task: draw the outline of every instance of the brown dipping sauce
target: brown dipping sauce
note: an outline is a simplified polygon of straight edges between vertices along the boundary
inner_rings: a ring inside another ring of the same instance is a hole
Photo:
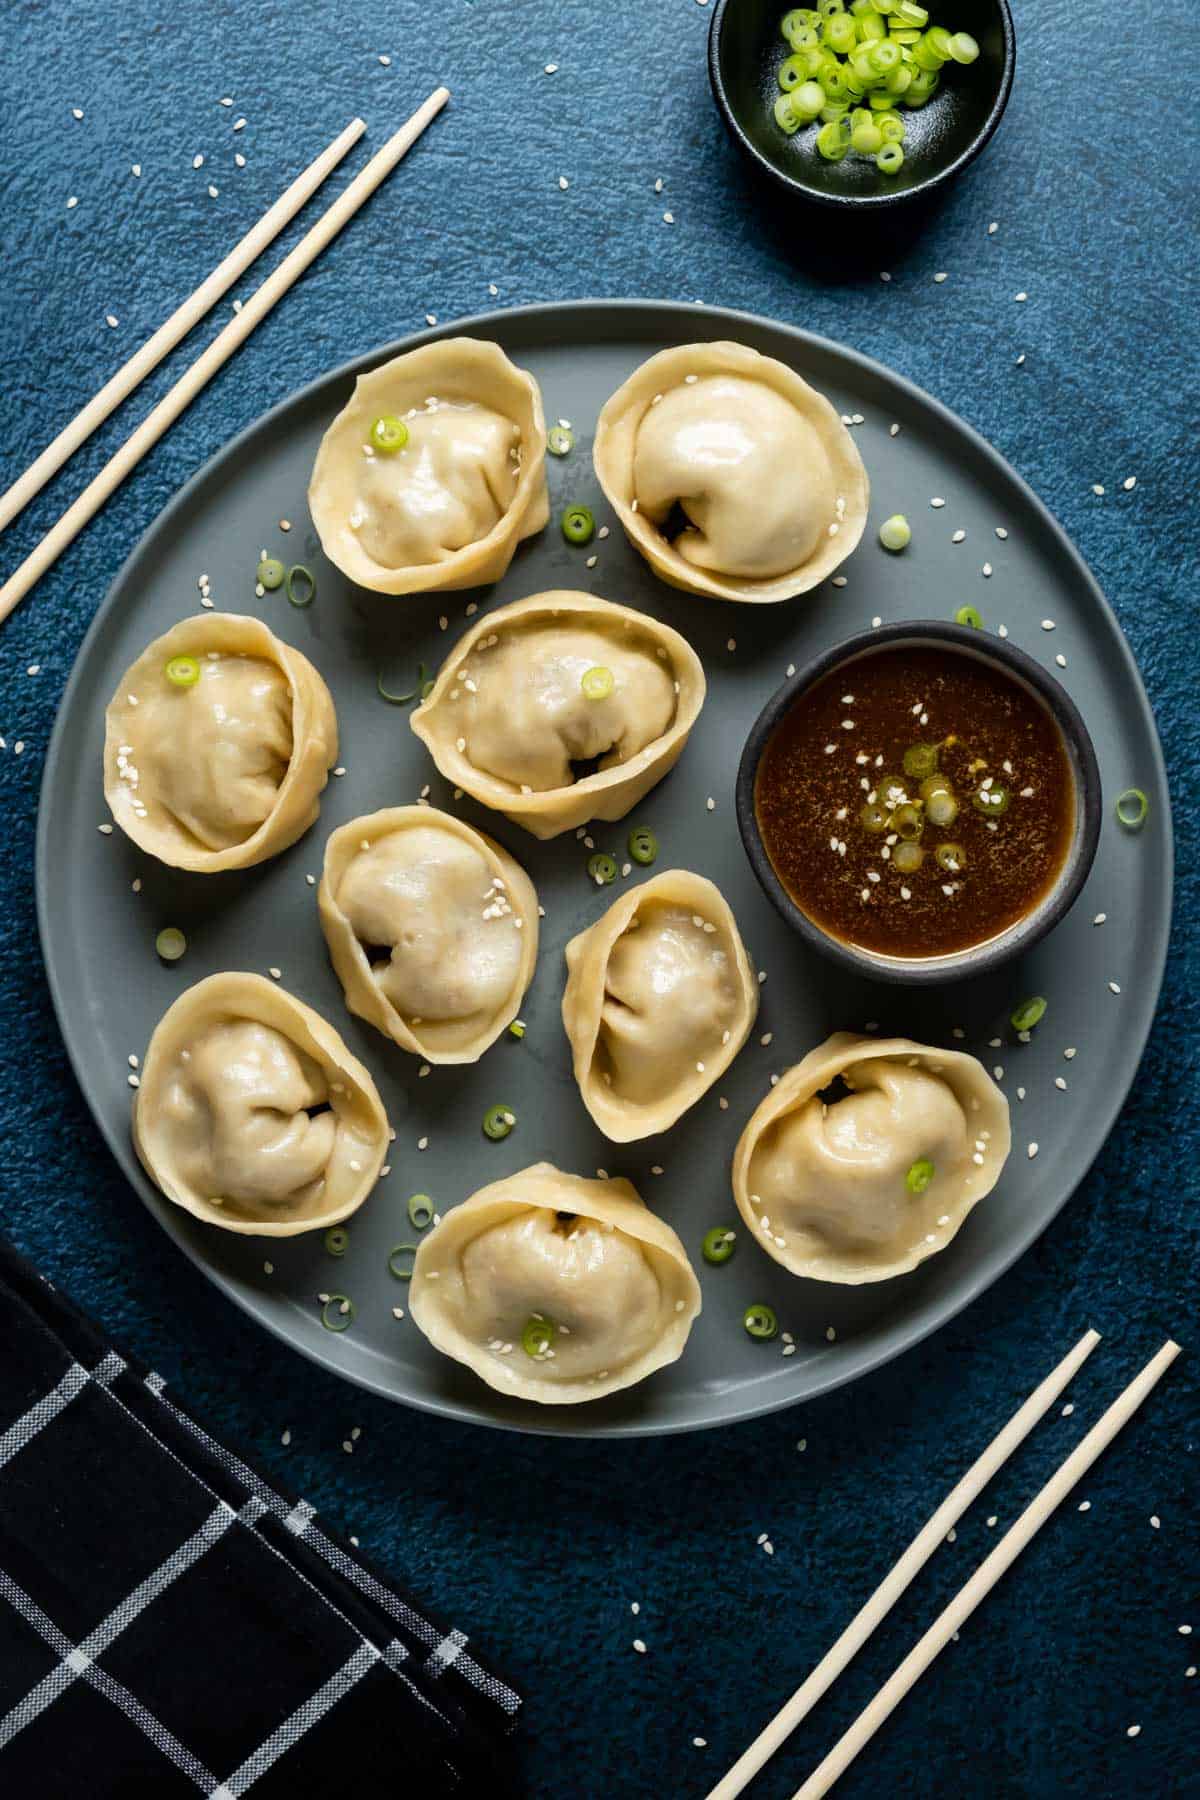
[[[762,840],[777,875],[794,902],[823,930],[844,941],[884,955],[931,958],[987,942],[1033,910],[1060,874],[1072,841],[1076,808],[1075,783],[1060,732],[1046,708],[1025,686],[982,658],[931,647],[880,649],[832,672],[801,694],[769,738],[755,778],[755,811]]]

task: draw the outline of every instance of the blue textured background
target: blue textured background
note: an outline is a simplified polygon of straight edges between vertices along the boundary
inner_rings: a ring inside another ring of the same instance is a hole
[[[37,782],[57,700],[86,622],[124,555],[170,494],[229,435],[324,367],[422,324],[488,306],[589,294],[697,297],[799,322],[888,361],[958,410],[1014,462],[1077,540],[1115,606],[1144,670],[1175,783],[1199,767],[1192,543],[1194,294],[1183,239],[1196,210],[1182,143],[1149,145],[1146,106],[1162,107],[1193,19],[1178,0],[1099,15],[1050,0],[1019,6],[1017,87],[999,138],[935,216],[828,256],[828,220],[780,216],[747,184],[710,105],[703,58],[709,11],[692,0],[370,1],[26,4],[6,8],[0,283],[0,473],[8,481],[355,111],[378,142],[440,79],[455,91],[454,107],[4,628],[0,677],[4,822],[0,958],[3,1229],[223,1433],[482,1641],[527,1691],[527,1788],[573,1799],[700,1796],[818,1656],[963,1464],[1088,1321],[1108,1340],[1078,1388],[1076,1420],[1049,1423],[970,1516],[864,1656],[752,1790],[756,1800],[784,1800],[992,1540],[985,1516],[1012,1517],[1078,1429],[1170,1330],[1195,1346],[1197,956],[1178,926],[1159,1023],[1122,1121],[1072,1204],[1026,1258],[968,1314],[885,1372],[803,1410],[714,1435],[598,1447],[451,1428],[345,1388],[258,1334],[176,1254],[125,1189],[94,1131],[61,1051],[37,954],[31,876]],[[1085,1486],[984,1607],[837,1790],[852,1796],[1170,1796],[1197,1792],[1194,1660],[1200,1661],[1194,1367],[1186,1358]],[[4,570],[29,549],[149,403],[139,396],[4,536]],[[1193,805],[1180,816],[1180,921],[1195,913],[1198,839]],[[196,351],[190,341],[149,385],[159,393]],[[352,1461],[339,1447],[353,1424],[363,1427]]]

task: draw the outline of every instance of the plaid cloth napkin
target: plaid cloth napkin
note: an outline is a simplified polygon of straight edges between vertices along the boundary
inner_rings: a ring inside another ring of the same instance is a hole
[[[163,1381],[112,1350],[93,1325],[0,1238],[0,1793],[56,1800],[195,1797],[287,1800],[348,1790],[365,1797],[517,1796],[505,1739],[520,1707],[519,1696],[481,1662],[459,1630],[442,1630],[317,1527],[312,1506],[281,1495],[166,1397]]]

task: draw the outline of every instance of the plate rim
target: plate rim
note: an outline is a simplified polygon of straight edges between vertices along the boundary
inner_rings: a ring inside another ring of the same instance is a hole
[[[627,1440],[727,1428],[818,1399],[895,1361],[945,1327],[1004,1277],[1065,1209],[1102,1153],[1136,1080],[1158,1009],[1166,966],[1174,908],[1174,831],[1166,766],[1152,705],[1126,633],[1096,578],[1066,530],[1010,461],[965,419],[902,373],[847,344],[763,314],[675,300],[595,297],[498,308],[447,321],[359,353],[293,390],[216,447],[148,523],[112,578],[83,635],[56,711],[39,786],[34,859],[35,907],[41,956],[59,1034],[86,1108],[128,1184],[170,1240],[221,1294],[252,1321],[294,1352],[339,1378],[389,1401],[452,1422],[545,1437]],[[66,998],[50,945],[53,935],[49,904],[50,818],[73,705],[93,645],[130,574],[160,529],[184,510],[215,467],[271,421],[310,400],[321,390],[408,350],[459,335],[501,334],[513,320],[526,324],[592,313],[606,319],[678,321],[681,342],[689,319],[703,328],[689,337],[710,342],[709,323],[768,331],[848,362],[872,377],[901,390],[1012,482],[1107,622],[1151,747],[1155,775],[1168,801],[1162,821],[1166,905],[1150,944],[1154,979],[1139,983],[1138,1051],[1128,1083],[1115,1101],[1107,1096],[1097,1109],[1104,1126],[1095,1152],[1031,1230],[1016,1234],[997,1265],[965,1279],[961,1290],[924,1316],[887,1328],[884,1348],[871,1339],[843,1366],[815,1379],[803,1394],[776,1394],[739,1404],[735,1412],[698,1419],[606,1421],[589,1424],[583,1407],[545,1407],[517,1416],[487,1410],[487,1403],[395,1392],[367,1368],[346,1368],[337,1361],[336,1346],[299,1340],[286,1330],[285,1318],[262,1306],[260,1292],[213,1265],[189,1235],[172,1231],[169,1205],[141,1175],[128,1133],[119,1134],[92,1101],[76,1046],[66,1027]]]

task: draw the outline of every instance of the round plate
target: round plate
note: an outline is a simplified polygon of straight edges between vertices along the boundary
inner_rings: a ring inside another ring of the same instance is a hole
[[[37,846],[38,920],[54,1003],[76,1074],[102,1131],[142,1201],[219,1288],[289,1345],[369,1389],[442,1414],[521,1429],[594,1435],[666,1432],[735,1421],[812,1396],[878,1366],[945,1322],[1000,1275],[1060,1210],[1098,1151],[1137,1072],[1161,980],[1169,922],[1172,853],[1165,776],[1149,705],[1118,623],[1070,542],[1007,464],[960,420],[901,378],[843,347],[751,316],[665,303],[588,302],[489,314],[366,355],[301,391],[227,445],[174,499],[139,543],[95,616],[67,687],[45,766]],[[739,844],[732,789],[745,732],[787,669],[873,621],[952,613],[967,599],[1067,684],[1094,734],[1106,796],[1101,848],[1085,892],[1066,921],[1017,968],[934,991],[909,992],[850,978],[804,948],[761,894]],[[663,617],[694,643],[710,676],[708,702],[679,765],[626,822],[593,833],[622,863],[629,824],[650,822],[662,842],[658,868],[686,865],[720,883],[764,981],[758,1025],[727,1077],[664,1137],[621,1148],[604,1140],[579,1102],[560,1018],[564,944],[616,897],[586,877],[587,848],[571,834],[546,844],[451,792],[408,727],[408,710],[380,700],[375,677],[411,687],[420,661],[432,672],[464,628],[467,604],[498,605],[552,587],[585,589]],[[746,606],[689,597],[657,582],[617,529],[581,551],[565,544],[555,522],[565,503],[582,501],[613,525],[590,468],[591,434],[600,405],[642,359],[670,344],[729,335],[790,363],[850,417],[873,483],[872,523],[844,578],[788,605]],[[957,1041],[997,1068],[1013,1106],[1014,1153],[999,1185],[945,1251],[901,1279],[849,1289],[792,1279],[743,1235],[731,1262],[712,1270],[698,1256],[704,1230],[736,1218],[727,1175],[737,1134],[771,1080],[832,1030],[872,1024],[936,1043]],[[682,1235],[703,1282],[704,1309],[681,1361],[636,1388],[586,1407],[516,1405],[431,1349],[407,1316],[407,1289],[387,1273],[387,1250],[414,1237],[404,1203],[419,1189],[445,1210],[488,1181],[544,1158],[577,1173],[622,1173]],[[353,1221],[346,1257],[332,1260],[318,1234],[268,1242],[204,1227],[164,1200],[141,1172],[129,1141],[130,1065],[171,1000],[199,978],[223,969],[280,970],[283,984],[333,1022],[376,1076],[396,1134],[391,1172]],[[357,591],[323,560],[305,508],[306,483],[320,436],[360,371],[408,347],[463,330],[491,337],[541,381],[548,419],[570,419],[576,448],[549,466],[553,520],[492,591],[393,599]],[[283,855],[251,871],[194,877],[160,866],[102,824],[103,711],[122,673],[149,640],[197,609],[203,573],[217,607],[257,615],[316,662],[336,698],[345,774],[329,782],[316,828]],[[419,1074],[419,1063],[347,1012],[319,930],[313,886],[329,831],[356,815],[423,794],[495,834],[531,872],[546,914],[524,1041],[502,1040],[475,1065]],[[316,571],[316,603],[295,611],[281,592],[254,598],[254,569],[261,549]],[[1114,824],[1111,798],[1129,784],[1149,793],[1150,823],[1136,836]],[[1050,1008],[1029,1046],[1015,1042],[1007,1015],[1027,993],[1047,994]],[[740,1322],[751,1300],[773,1304],[788,1339],[751,1342]],[[912,519],[913,545],[897,558],[877,547],[877,521],[900,509]],[[317,1294],[351,1295],[357,1316],[344,1335],[322,1329]],[[484,1139],[479,1121],[495,1100],[511,1105],[519,1124],[501,1144]],[[188,954],[172,967],[156,960],[153,938],[168,923],[187,932]]]

